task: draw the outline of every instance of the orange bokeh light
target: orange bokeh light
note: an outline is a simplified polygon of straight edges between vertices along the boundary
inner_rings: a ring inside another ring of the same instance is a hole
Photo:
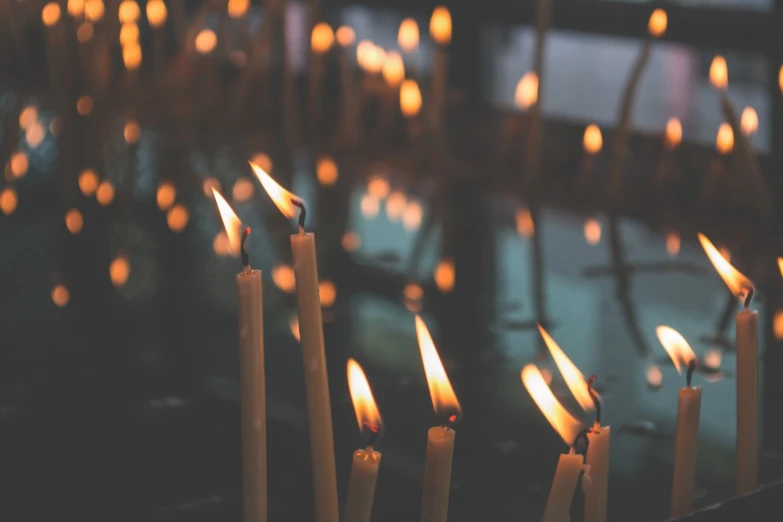
[[[430,34],[435,41],[440,45],[447,45],[450,43],[452,34],[452,21],[449,9],[443,6],[438,6],[433,11],[430,21]]]
[[[167,218],[167,224],[172,231],[179,233],[187,226],[189,219],[189,212],[185,206],[181,204],[177,204],[168,211]]]
[[[108,206],[113,200],[115,193],[115,189],[112,183],[108,181],[104,181],[99,184],[96,193],[96,198],[99,204],[103,206]]]
[[[70,299],[70,294],[68,289],[65,285],[59,284],[53,288],[51,295],[52,300],[56,306],[61,307],[65,307],[68,303]]]
[[[417,22],[411,18],[405,18],[401,23],[398,32],[398,44],[401,50],[408,53],[412,53],[416,51],[419,43],[419,28]]]
[[[162,211],[168,210],[174,203],[177,192],[175,186],[169,181],[164,181],[159,184],[157,191],[156,198],[158,208]]]
[[[656,8],[652,13],[649,19],[648,26],[648,33],[655,38],[662,36],[665,32],[667,28],[668,19],[666,11],[660,8]]]
[[[65,217],[65,221],[67,229],[74,235],[80,233],[83,227],[83,217],[81,213],[78,209],[72,208],[66,212]]]
[[[13,213],[17,208],[18,198],[17,194],[14,189],[10,187],[5,187],[0,193],[0,211],[5,215],[9,215]]]
[[[437,265],[434,272],[434,278],[436,285],[441,292],[446,293],[451,292],[454,286],[456,273],[454,261],[450,259],[443,259]]]
[[[316,173],[319,183],[323,186],[332,186],[338,180],[338,168],[333,159],[329,156],[320,156],[317,161],[316,166]]]
[[[311,35],[311,50],[317,54],[325,54],[333,45],[335,37],[334,33],[330,25],[324,22],[320,22],[314,26]]]
[[[532,71],[527,71],[519,81],[515,90],[514,100],[517,107],[521,109],[525,110],[537,102],[539,83],[537,74]]]
[[[272,280],[277,287],[284,292],[289,293],[293,293],[296,288],[296,281],[294,269],[288,265],[278,265],[272,268]]]
[[[728,75],[727,66],[725,58],[719,55],[716,55],[711,63],[709,71],[709,76],[711,84],[716,88],[724,91],[728,85]]]
[[[594,124],[590,124],[585,128],[583,139],[583,149],[589,154],[594,155],[601,151],[603,143],[602,134],[599,127]]]
[[[422,105],[422,96],[417,82],[412,79],[407,79],[402,82],[400,89],[400,106],[402,114],[408,118],[412,118],[418,115]]]

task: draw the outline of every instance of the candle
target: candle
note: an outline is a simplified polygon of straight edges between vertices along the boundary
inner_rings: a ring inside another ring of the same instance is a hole
[[[369,522],[371,513],[381,455],[372,448],[381,437],[383,430],[383,424],[375,403],[373,395],[363,371],[359,364],[354,359],[349,359],[347,365],[348,383],[360,430],[365,440],[366,448],[354,452],[344,513],[343,522]]]
[[[620,115],[614,142],[612,158],[609,172],[614,193],[619,189],[622,179],[623,168],[628,154],[628,140],[631,128],[632,110],[635,96],[641,76],[649,60],[652,47],[652,39],[646,39],[629,76],[622,97],[619,111]],[[648,33],[653,39],[658,38],[665,33],[667,26],[667,15],[664,9],[657,8],[652,13],[648,22]]]
[[[338,511],[331,410],[325,356],[314,233],[304,231],[306,208],[304,201],[284,189],[257,165],[250,163],[252,169],[266,191],[283,214],[291,220],[299,208],[299,232],[291,235],[291,243],[295,276],[299,327],[302,348],[314,484],[316,515],[317,522],[338,522]]]
[[[682,375],[682,366],[687,365],[686,387],[680,389],[678,403],[672,490],[670,512],[672,518],[683,516],[691,512],[693,508],[694,485],[697,459],[697,450],[701,395],[701,387],[691,387],[691,380],[696,364],[696,357],[685,339],[675,330],[666,326],[659,326],[656,330],[659,340],[671,358],[678,372]]]
[[[595,159],[602,149],[603,145],[603,140],[600,128],[595,124],[589,124],[585,129],[583,136],[583,149],[584,153],[580,167],[579,178],[579,182],[582,186],[586,185],[595,167]]]
[[[584,438],[585,433],[581,422],[572,416],[557,400],[547,384],[539,369],[534,364],[529,364],[521,370],[521,380],[536,404],[552,426],[570,447],[569,453],[560,455],[554,478],[552,482],[542,518],[542,522],[570,522],[570,508],[581,471],[588,472],[589,467],[585,466],[583,456],[576,453],[575,448],[579,440]]]
[[[544,80],[544,55],[546,36],[548,29],[551,6],[549,0],[537,0],[536,15],[536,40],[533,61],[534,73],[538,81],[536,85],[536,102],[530,107],[529,128],[527,143],[526,166],[527,176],[533,179],[537,174],[541,148],[541,111],[542,103],[541,90]]]
[[[448,8],[439,5],[433,11],[430,21],[430,33],[436,44],[436,49],[431,80],[430,129],[440,131],[442,124],[448,61],[448,47],[451,41],[452,25],[451,16]]]
[[[736,364],[737,400],[736,452],[737,468],[737,492],[740,496],[756,489],[758,480],[758,313],[750,310],[749,306],[755,293],[755,288],[750,280],[732,266],[721,254],[705,235],[699,234],[699,240],[711,262],[733,294],[739,299],[744,308],[736,314],[736,344],[737,360]]]
[[[415,321],[418,342],[428,385],[435,413],[441,421],[441,425],[430,428],[428,432],[423,488],[422,511],[422,522],[446,522],[447,516],[455,433],[451,427],[461,418],[461,408],[438,354],[426,325],[417,314]]]
[[[265,522],[267,518],[267,480],[265,378],[263,332],[262,271],[252,269],[245,247],[250,228],[245,228],[240,237],[241,222],[222,196],[213,188],[213,192],[233,253],[239,252],[243,265],[243,269],[237,277],[240,354],[241,409],[243,508],[243,522]]]
[[[326,54],[331,48],[334,42],[335,36],[331,26],[323,21],[314,26],[311,35],[311,49],[312,53],[310,63],[309,90],[311,124],[317,126],[321,116],[321,101],[324,71],[324,58]]]
[[[677,117],[672,117],[667,121],[663,137],[663,145],[665,149],[658,166],[655,181],[657,186],[662,186],[666,180],[673,166],[675,150],[679,147],[682,139],[682,126],[680,121]]]
[[[592,387],[596,376],[592,376],[586,382],[583,375],[552,338],[539,324],[539,330],[551,355],[571,392],[584,411],[595,409],[596,413],[596,419],[592,429],[587,430],[588,448],[585,457],[585,463],[589,466],[592,486],[585,494],[585,522],[605,522],[607,518],[607,500],[609,465],[610,427],[601,425],[601,405],[600,398]]]

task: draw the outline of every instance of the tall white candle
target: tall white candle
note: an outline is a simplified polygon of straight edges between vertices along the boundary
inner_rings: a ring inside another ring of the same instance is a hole
[[[560,455],[545,507],[542,522],[570,522],[570,507],[577,485],[580,474],[584,466],[583,456],[576,454],[572,448],[570,453]]]

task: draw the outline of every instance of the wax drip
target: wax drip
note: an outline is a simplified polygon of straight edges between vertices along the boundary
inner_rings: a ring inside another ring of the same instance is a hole
[[[695,358],[689,362],[687,371],[686,376],[686,382],[688,387],[691,387],[692,377],[697,363]]]
[[[587,385],[588,391],[593,401],[595,408],[596,413],[595,420],[596,424],[600,426],[601,422],[601,415],[602,407],[600,395],[593,389],[593,384],[596,379],[596,375],[592,375],[587,381]]]
[[[306,215],[306,208],[303,202],[297,199],[292,198],[291,201],[292,204],[300,209],[298,221],[300,232],[304,232],[304,227]]]
[[[250,262],[249,257],[246,250],[246,241],[251,231],[251,227],[245,227],[243,231],[241,236],[240,251],[241,261],[246,271],[250,269]]]

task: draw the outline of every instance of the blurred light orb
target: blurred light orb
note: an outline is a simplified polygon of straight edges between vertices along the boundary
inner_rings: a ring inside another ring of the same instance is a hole
[[[330,25],[324,22],[320,22],[314,26],[311,35],[311,48],[314,53],[319,54],[325,54],[333,45],[335,37],[334,33]]]
[[[294,314],[291,318],[289,322],[290,332],[291,330],[292,335],[297,341],[301,342],[300,331],[298,316]]]
[[[99,185],[96,192],[96,198],[98,202],[101,206],[107,206],[112,203],[115,193],[115,189],[112,183],[108,181],[104,180]]]
[[[416,201],[410,201],[407,205],[402,216],[403,226],[407,231],[411,232],[419,229],[423,215],[423,209],[421,204]]]
[[[360,235],[353,231],[349,231],[344,233],[341,240],[341,244],[344,250],[348,252],[355,252],[360,247],[361,243]]]
[[[43,141],[45,137],[46,131],[45,127],[39,122],[36,122],[25,131],[25,139],[27,143],[31,148],[35,148],[39,146]]]
[[[53,288],[51,295],[52,300],[56,306],[61,307],[65,307],[68,303],[70,299],[70,295],[69,291],[65,285],[59,284]]]
[[[233,256],[234,252],[230,244],[227,234],[224,230],[220,230],[215,236],[213,240],[213,249],[215,253],[219,256]],[[240,255],[237,251],[236,256]]]
[[[93,38],[94,34],[94,28],[92,23],[88,21],[85,21],[78,25],[77,32],[77,39],[80,43],[85,44],[89,42]]]
[[[660,8],[656,8],[652,13],[649,19],[648,26],[648,33],[653,37],[657,38],[663,35],[667,29],[668,19],[666,11]]]
[[[132,23],[126,23],[122,25],[119,36],[119,40],[122,46],[138,43],[139,37],[139,29],[136,23],[130,22]]]
[[[538,77],[536,73],[532,71],[527,71],[519,81],[516,87],[514,99],[516,106],[521,109],[526,110],[537,102],[539,83]]]
[[[586,240],[588,244],[593,246],[597,245],[600,241],[602,232],[600,223],[595,219],[590,219],[585,222],[584,229],[584,235]]]
[[[202,185],[202,189],[205,195],[209,198],[214,198],[213,189],[218,192],[221,192],[222,188],[220,182],[216,178],[212,177],[208,177],[203,181]]]
[[[84,12],[84,7],[85,3],[84,0],[67,0],[67,13],[73,17],[83,16],[82,15]]]
[[[677,232],[668,232],[666,239],[666,251],[670,257],[676,257],[679,253],[681,245],[681,238]]]
[[[775,312],[773,320],[773,333],[776,340],[783,340],[783,309],[780,309]]]
[[[217,44],[217,37],[214,31],[210,29],[203,29],[198,34],[195,41],[195,46],[197,51],[202,54],[207,54],[212,52],[215,48]]]
[[[120,255],[110,262],[109,271],[110,277],[112,284],[116,287],[120,287],[125,285],[129,277],[130,271],[130,262],[124,255]]]
[[[240,202],[244,202],[249,200],[253,196],[254,192],[254,186],[250,179],[244,178],[239,178],[234,184],[232,190],[232,195],[233,199]]]
[[[26,130],[36,123],[38,120],[38,112],[35,106],[30,105],[23,108],[19,116],[19,125],[22,130]]]
[[[709,76],[711,84],[716,88],[722,90],[726,90],[728,83],[728,77],[727,64],[725,58],[719,55],[716,55],[711,63],[709,71]]]
[[[133,0],[124,0],[119,4],[118,15],[121,24],[136,23],[140,16],[140,9],[138,4]]]
[[[443,259],[438,264],[434,272],[434,277],[436,285],[441,292],[448,293],[453,289],[455,281],[455,265],[452,259]]]
[[[395,191],[390,194],[386,203],[386,215],[390,222],[395,222],[401,219],[407,205],[407,197],[402,191]]]
[[[142,51],[138,42],[133,42],[123,46],[122,51],[124,64],[127,70],[134,70],[138,69],[142,62]]]
[[[249,6],[249,0],[228,0],[227,11],[229,16],[233,19],[238,19],[242,17],[247,13]]]
[[[49,131],[53,137],[59,136],[60,132],[62,131],[63,123],[62,119],[58,117],[55,117],[50,120]]]
[[[449,10],[443,6],[438,6],[433,11],[430,21],[430,33],[433,39],[440,45],[447,45],[450,43],[452,34],[452,22]]]
[[[783,93],[783,65],[781,65],[779,70],[778,77],[778,81],[779,87],[782,93]]]
[[[349,26],[344,25],[338,28],[336,32],[336,37],[338,44],[342,47],[346,47],[352,45],[355,41],[356,36],[354,30]]]
[[[23,177],[27,173],[29,166],[29,161],[27,155],[22,151],[17,151],[12,154],[9,162],[12,175],[17,179]]]
[[[275,285],[281,290],[286,293],[292,293],[295,291],[296,285],[295,273],[292,267],[288,265],[278,265],[272,268],[272,279]]]
[[[387,198],[390,192],[390,184],[384,175],[373,175],[368,182],[367,189],[369,194],[373,197],[379,200],[383,200]]]
[[[140,127],[138,123],[134,120],[130,120],[124,125],[123,132],[123,136],[126,143],[131,144],[135,143],[138,141],[140,134]]]
[[[85,116],[91,113],[94,107],[94,103],[92,97],[86,95],[80,97],[77,101],[77,111],[80,115]]]
[[[70,232],[75,235],[80,233],[83,227],[83,217],[81,213],[78,209],[72,208],[66,212],[65,219],[66,226],[69,231]]]
[[[334,185],[338,178],[339,173],[337,165],[331,157],[325,155],[319,157],[317,161],[316,168],[317,179],[322,186],[330,186]]]
[[[677,117],[673,117],[668,120],[665,128],[664,141],[665,146],[670,150],[676,148],[681,143],[682,137],[682,126],[680,121]]]
[[[97,22],[101,20],[104,16],[105,8],[104,4],[102,0],[86,0],[84,7],[84,12],[85,16],[89,21],[93,22]]]
[[[648,366],[645,372],[646,381],[651,388],[656,389],[660,388],[663,383],[663,374],[658,365],[654,364]]]
[[[741,115],[741,126],[743,133],[749,136],[755,133],[758,129],[759,121],[757,113],[753,107],[747,106],[749,107],[745,107]]]
[[[162,211],[168,210],[173,205],[176,198],[176,187],[169,181],[165,181],[159,184],[156,195],[157,206]]]
[[[401,50],[407,53],[412,53],[416,51],[419,44],[419,28],[417,22],[411,18],[405,18],[401,23],[398,32],[398,44]]]
[[[42,20],[44,24],[48,27],[55,25],[60,20],[61,14],[61,9],[58,3],[54,2],[50,2],[45,5],[42,10]]]
[[[535,232],[535,224],[531,213],[528,208],[522,208],[516,211],[516,227],[518,234],[522,237],[528,238],[533,236]]]
[[[327,280],[319,282],[319,294],[321,306],[327,308],[331,307],[335,303],[337,293],[336,288],[333,282]]]
[[[258,165],[262,170],[268,174],[272,174],[273,164],[271,157],[265,153],[260,152],[253,155],[251,159],[252,163]]]
[[[360,209],[363,216],[367,219],[374,219],[378,215],[380,208],[380,201],[369,194],[363,194],[360,204]]]
[[[710,348],[705,354],[704,359],[704,363],[706,367],[713,369],[717,369],[721,367],[722,361],[722,353],[721,349],[717,348]]]
[[[395,51],[391,51],[386,53],[382,68],[382,75],[387,84],[392,87],[396,87],[400,85],[405,78],[405,67],[401,55]]]
[[[177,204],[168,211],[167,218],[167,224],[172,231],[179,233],[187,226],[189,219],[189,213],[186,207],[181,204]]]
[[[725,122],[720,125],[716,138],[716,148],[719,153],[723,155],[729,154],[733,150],[734,144],[734,136],[732,128],[729,124]]]
[[[10,187],[5,187],[0,193],[0,211],[5,215],[10,215],[16,210],[18,201],[18,197],[16,191]]]
[[[357,61],[361,68],[370,73],[376,74],[381,72],[385,58],[385,52],[381,47],[377,46],[372,42],[368,40],[361,40],[357,46]]]
[[[403,291],[403,301],[407,309],[411,312],[415,313],[420,311],[422,307],[422,301],[424,294],[422,287],[415,283],[411,282],[406,285]]]
[[[419,114],[422,104],[422,96],[418,85],[416,81],[412,79],[407,79],[402,82],[400,89],[400,108],[403,115],[409,118],[412,118]]]
[[[147,19],[150,25],[155,28],[160,28],[165,24],[167,17],[167,9],[163,0],[150,0],[147,2],[146,9]]]
[[[595,124],[591,124],[586,127],[583,138],[583,146],[585,151],[589,154],[594,155],[601,151],[603,143],[602,138],[602,134],[599,127]]]
[[[92,169],[83,169],[78,178],[78,183],[80,190],[84,196],[88,197],[94,195],[97,189],[99,180],[96,172]]]

